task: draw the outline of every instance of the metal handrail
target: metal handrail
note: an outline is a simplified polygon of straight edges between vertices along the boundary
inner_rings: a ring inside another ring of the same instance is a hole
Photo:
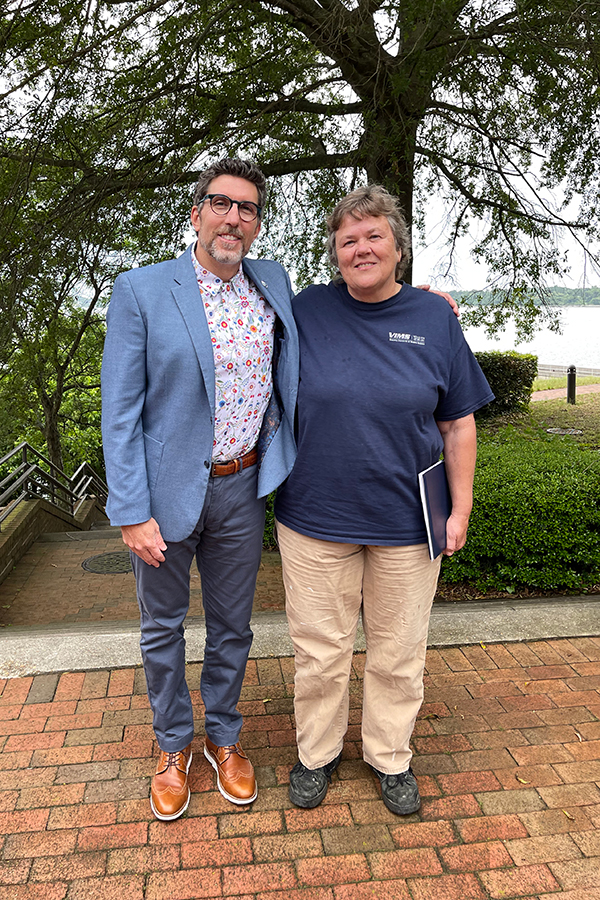
[[[26,469],[27,463],[21,462],[19,466],[15,469],[10,472],[4,479],[0,481],[0,490],[14,478],[17,474]]]
[[[87,497],[94,496],[104,505],[108,495],[108,488],[102,479],[88,463],[82,463],[71,478],[42,454],[26,442],[22,442],[9,453],[0,459],[0,467],[7,464],[15,457],[19,457],[19,464],[0,481],[0,489],[6,488],[0,495],[0,525],[22,500],[29,499],[43,498],[56,508],[69,511],[73,516]],[[50,468],[49,472],[39,465],[40,461]]]
[[[108,496],[108,489],[106,484],[89,463],[83,462],[70,479],[71,488],[78,497],[93,494],[105,505]]]
[[[61,473],[68,480],[68,476],[40,452],[34,448],[28,443],[28,442],[24,441],[19,444],[10,452],[0,459],[0,466],[11,459],[11,458],[19,453],[25,462],[27,454],[33,455],[41,460],[49,467]]]
[[[72,510],[73,503],[76,498],[71,488],[60,481],[34,464],[24,471],[0,497],[0,505],[12,496],[16,490],[22,487],[34,497],[42,497],[47,500],[53,505]]]
[[[21,473],[14,482],[12,487],[4,491],[0,498],[0,504],[12,494],[16,488],[30,481],[37,488],[51,492],[53,496],[58,493],[64,493],[75,500],[75,493],[69,486],[64,484],[53,476],[34,464]],[[34,476],[38,476],[41,479],[46,479],[50,484],[48,485],[36,480]],[[15,470],[15,475],[22,467],[20,465],[19,470]],[[40,491],[34,491],[36,494]]]
[[[16,508],[21,501],[26,499],[30,499],[29,493],[26,491],[24,491],[7,506],[0,510],[0,523],[9,516],[12,511]]]

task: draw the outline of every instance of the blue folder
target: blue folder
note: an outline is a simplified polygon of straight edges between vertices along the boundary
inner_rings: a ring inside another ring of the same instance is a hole
[[[452,505],[444,461],[440,460],[432,466],[418,474],[420,492],[427,533],[430,558],[435,560],[446,546],[446,524],[451,512]]]

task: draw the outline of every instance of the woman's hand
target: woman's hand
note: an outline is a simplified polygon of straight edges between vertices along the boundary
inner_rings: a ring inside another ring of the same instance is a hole
[[[466,544],[467,531],[472,505],[472,494],[476,455],[476,428],[473,413],[462,418],[449,421],[438,421],[437,425],[444,441],[444,458],[452,504],[452,512],[446,524],[446,547],[443,551],[443,555],[450,556]]]
[[[442,553],[447,556],[452,556],[455,551],[459,550],[464,546],[466,542],[469,517],[451,514],[446,524],[446,546]]]

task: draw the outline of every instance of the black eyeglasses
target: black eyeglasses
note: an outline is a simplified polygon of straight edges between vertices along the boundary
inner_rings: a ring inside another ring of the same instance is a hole
[[[231,209],[233,204],[237,204],[240,218],[247,223],[253,221],[261,215],[262,207],[250,201],[240,201],[234,200],[225,195],[219,194],[206,194],[199,202],[199,206],[204,200],[209,199],[211,209],[216,215],[225,216]]]

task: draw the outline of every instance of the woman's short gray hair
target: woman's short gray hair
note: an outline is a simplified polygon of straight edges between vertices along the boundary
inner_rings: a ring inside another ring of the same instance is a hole
[[[398,200],[381,185],[374,184],[360,187],[346,195],[337,205],[327,220],[328,250],[330,261],[337,268],[339,264],[336,249],[336,234],[340,227],[345,216],[349,215],[358,220],[372,216],[383,216],[387,219],[393,233],[396,249],[401,251],[401,258],[396,268],[396,280],[400,279],[408,267],[411,257],[411,241],[409,229]]]

